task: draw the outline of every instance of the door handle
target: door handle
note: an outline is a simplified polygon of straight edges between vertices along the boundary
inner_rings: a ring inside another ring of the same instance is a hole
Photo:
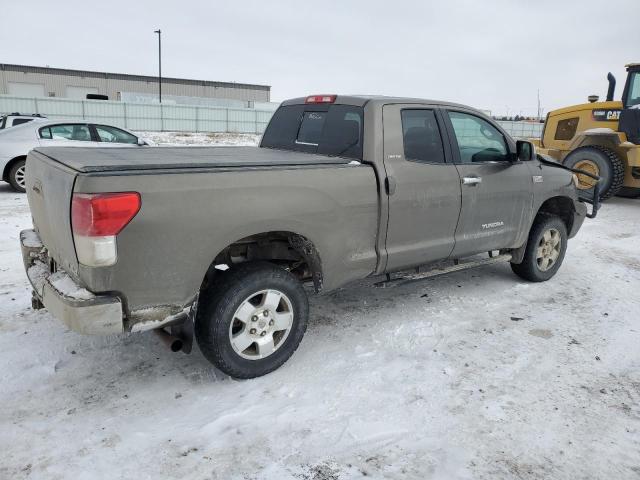
[[[385,188],[386,192],[389,196],[394,194],[396,189],[397,183],[394,177],[392,176],[387,176],[385,179]]]
[[[463,177],[461,182],[465,185],[476,185],[482,182],[482,178],[480,177]]]

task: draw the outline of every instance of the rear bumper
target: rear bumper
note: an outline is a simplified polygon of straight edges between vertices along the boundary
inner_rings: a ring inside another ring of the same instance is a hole
[[[38,298],[49,312],[59,319],[71,329],[79,333],[88,334],[115,334],[124,332],[123,312],[122,303],[118,297],[106,295],[95,295],[79,285],[62,269],[52,273],[46,251],[37,233],[33,230],[23,230],[20,235],[23,262],[30,282],[34,290],[34,296]]]

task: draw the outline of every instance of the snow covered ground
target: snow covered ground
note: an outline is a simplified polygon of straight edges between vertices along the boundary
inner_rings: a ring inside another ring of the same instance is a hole
[[[45,311],[30,310],[30,291],[22,266],[18,243],[19,231],[31,225],[26,196],[11,192],[6,184],[0,184],[0,473],[1,479],[158,479],[163,478],[305,480],[376,478],[407,479],[631,479],[640,477],[640,212],[640,200],[614,199],[606,203],[596,221],[587,220],[578,237],[571,241],[564,265],[552,282],[531,285],[516,278],[505,263],[394,288],[375,288],[369,280],[312,300],[310,327],[297,353],[278,371],[253,381],[235,381],[214,370],[197,351],[193,355],[172,354],[150,334],[88,338],[71,332]]]
[[[237,133],[203,133],[181,132],[135,132],[140,136],[151,141],[156,144],[162,146],[218,145],[239,146],[247,146],[245,145],[257,146],[262,135]]]

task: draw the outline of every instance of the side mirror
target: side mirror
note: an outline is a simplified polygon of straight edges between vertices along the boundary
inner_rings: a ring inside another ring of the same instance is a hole
[[[137,140],[137,145],[140,146],[144,146],[148,145],[146,141],[141,137],[138,137]]]
[[[531,142],[522,140],[518,140],[516,143],[517,156],[517,160],[522,161],[530,161],[535,159],[536,155],[535,146]]]

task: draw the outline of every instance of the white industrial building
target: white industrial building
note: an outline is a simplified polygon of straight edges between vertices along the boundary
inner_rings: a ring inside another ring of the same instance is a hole
[[[0,64],[0,94],[22,97],[49,97],[79,99],[86,99],[88,94],[107,95],[109,100],[120,100],[125,96],[133,94],[158,94],[158,77],[126,74],[6,64]],[[270,86],[249,84],[162,77],[162,95],[181,97],[197,97],[236,100],[247,102],[270,102]]]

